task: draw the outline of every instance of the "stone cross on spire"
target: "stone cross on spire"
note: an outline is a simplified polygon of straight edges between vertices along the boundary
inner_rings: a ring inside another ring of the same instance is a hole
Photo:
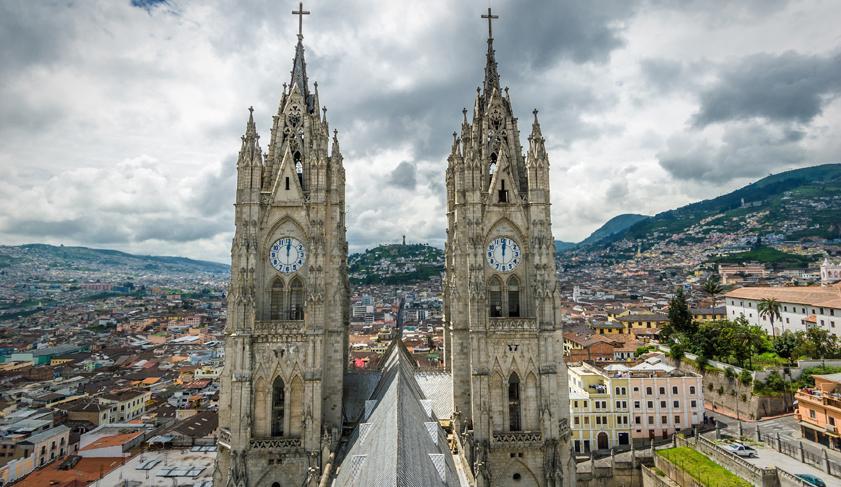
[[[292,13],[294,15],[298,15],[299,19],[299,28],[298,37],[299,39],[303,37],[302,33],[302,29],[303,15],[308,15],[312,12],[303,10],[303,2],[299,2],[299,8],[297,11],[293,10]]]
[[[488,24],[489,32],[488,37],[489,39],[493,39],[492,28],[492,22],[494,19],[498,19],[499,17],[498,15],[494,15],[493,16],[492,11],[490,7],[488,9],[488,13],[481,16],[481,18],[486,19],[488,20]]]

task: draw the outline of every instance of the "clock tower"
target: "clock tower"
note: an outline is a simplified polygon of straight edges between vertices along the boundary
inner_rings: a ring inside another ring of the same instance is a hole
[[[453,377],[454,418],[466,463],[471,466],[477,486],[528,485],[554,487],[575,485],[575,470],[570,449],[569,410],[567,374],[563,359],[563,346],[550,211],[549,164],[536,109],[525,155],[509,92],[500,88],[493,46],[492,21],[497,18],[488,8],[489,33],[483,86],[478,87],[471,117],[465,107],[460,132],[454,132],[446,173],[448,232],[446,250],[445,313],[446,360]]]
[[[289,84],[284,85],[277,112],[272,118],[270,139],[265,155],[260,146],[252,109],[249,114],[237,162],[237,182],[235,208],[235,231],[231,253],[231,272],[225,333],[225,361],[219,405],[219,450],[213,485],[242,487],[253,486],[317,485],[330,452],[335,449],[342,427],[342,392],[344,365],[346,361],[349,296],[344,196],[345,172],[336,132],[330,133],[325,109],[321,109],[317,82],[310,86],[306,71],[300,19],[308,13],[299,7],[299,35]]]

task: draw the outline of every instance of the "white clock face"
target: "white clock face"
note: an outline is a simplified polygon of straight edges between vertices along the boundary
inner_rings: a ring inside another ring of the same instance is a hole
[[[276,241],[272,246],[270,250],[269,260],[274,268],[283,273],[293,273],[302,268],[306,260],[306,251],[304,246],[299,240],[289,237],[283,237]]]
[[[511,238],[503,237],[499,237],[489,243],[486,250],[486,259],[489,265],[494,269],[500,272],[508,272],[514,270],[520,264],[521,256],[521,250],[519,244]]]

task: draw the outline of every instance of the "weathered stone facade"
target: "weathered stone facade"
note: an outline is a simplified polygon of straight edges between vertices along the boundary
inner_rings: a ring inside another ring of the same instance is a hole
[[[290,85],[284,87],[277,114],[273,118],[270,143],[265,158],[260,148],[254,118],[250,113],[237,164],[236,229],[233,245],[225,345],[226,361],[221,380],[219,450],[213,484],[220,486],[318,485],[322,466],[338,441],[342,425],[342,381],[346,361],[349,293],[345,220],[345,172],[335,131],[331,149],[325,108],[322,115],[317,88],[309,90],[302,37],[299,33]]]
[[[460,134],[455,132],[446,172],[448,231],[446,250],[445,316],[446,363],[453,376],[454,418],[462,443],[466,464],[470,465],[477,486],[506,485],[573,486],[575,482],[569,439],[567,370],[562,359],[563,346],[550,211],[549,164],[536,110],[527,153],[524,157],[518,127],[507,88],[501,91],[492,38],[489,34],[484,86],[477,89],[471,121],[465,108]]]

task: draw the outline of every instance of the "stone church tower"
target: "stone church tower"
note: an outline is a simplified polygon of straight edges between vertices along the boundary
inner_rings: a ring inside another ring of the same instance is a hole
[[[226,356],[219,407],[219,451],[214,478],[214,486],[288,486],[317,485],[323,468],[341,433],[343,372],[346,361],[349,296],[345,218],[345,172],[335,130],[331,150],[326,110],[321,110],[317,84],[308,84],[300,24],[290,84],[284,87],[277,113],[273,118],[270,142],[265,156],[261,150],[252,111],[248,120],[237,163],[236,215],[225,339]],[[294,14],[308,14],[301,9]]]
[[[472,467],[477,486],[530,485],[552,487],[575,485],[575,472],[569,444],[569,406],[566,368],[562,359],[563,349],[550,210],[549,164],[536,109],[525,156],[507,87],[501,91],[490,22],[496,18],[488,9],[489,34],[483,86],[477,89],[471,120],[465,108],[460,133],[454,133],[446,172],[448,231],[446,250],[445,316],[447,364],[453,376],[454,419],[466,461]]]

